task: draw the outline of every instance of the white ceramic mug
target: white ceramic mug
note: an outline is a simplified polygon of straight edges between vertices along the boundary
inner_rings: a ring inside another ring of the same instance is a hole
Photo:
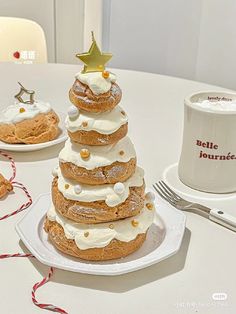
[[[207,91],[193,94],[185,98],[184,124],[182,150],[178,170],[180,180],[191,188],[207,192],[218,193],[227,193],[236,191],[236,93]],[[222,100],[226,107],[221,108]]]

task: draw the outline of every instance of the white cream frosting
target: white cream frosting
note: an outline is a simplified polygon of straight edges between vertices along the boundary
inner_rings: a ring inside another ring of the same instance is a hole
[[[124,190],[122,194],[119,194],[114,191],[114,184],[94,185],[90,185],[80,184],[81,188],[81,191],[78,195],[75,191],[74,187],[78,184],[75,181],[64,178],[59,167],[56,170],[58,177],[58,189],[63,195],[66,199],[84,202],[104,201],[109,207],[113,207],[124,202],[128,198],[129,194],[129,187],[139,187],[143,185],[144,172],[142,168],[137,167],[135,173],[130,178],[123,182],[124,186]]]
[[[94,224],[85,224],[77,223],[65,218],[57,213],[53,205],[52,205],[47,214],[48,219],[51,221],[55,221],[63,227],[65,235],[67,239],[73,239],[79,249],[84,250],[91,248],[99,248],[107,246],[113,239],[116,239],[124,242],[128,242],[134,240],[138,235],[146,232],[148,228],[152,225],[156,216],[156,211],[153,205],[153,209],[149,210],[146,206],[143,209],[139,214],[134,217],[124,219],[113,222]],[[138,223],[136,226],[131,225],[133,220]],[[88,232],[88,236],[83,235]],[[113,228],[108,227],[112,225]]]
[[[113,110],[107,112],[96,114],[98,113],[91,113],[83,111],[83,113],[81,110],[77,117],[71,117],[67,116],[66,121],[66,126],[69,131],[73,133],[79,130],[88,131],[95,131],[101,134],[111,134],[118,130],[120,127],[128,122],[128,118],[126,114],[124,116],[124,111],[120,106],[116,106]],[[87,122],[87,124],[84,128],[82,122]]]
[[[105,93],[110,90],[111,86],[111,82],[112,83],[116,81],[116,75],[112,73],[111,72],[108,78],[104,78],[102,75],[102,72],[92,72],[84,73],[80,72],[76,74],[76,79],[77,79],[81,82],[89,87],[95,95],[97,95]]]
[[[51,109],[51,105],[48,103],[38,100],[33,103],[34,104],[16,103],[7,107],[6,109],[1,112],[0,119],[0,123],[10,124],[12,123],[14,124],[22,121],[27,119],[31,119],[35,117],[37,115],[41,113],[48,113]],[[20,112],[20,108],[22,108],[26,111]]]
[[[70,162],[80,167],[86,168],[87,170],[91,170],[100,167],[110,165],[116,161],[123,162],[127,162],[131,159],[136,157],[134,146],[128,136],[126,136],[116,143],[111,145],[99,146],[92,146],[82,145],[78,143],[73,143],[69,138],[66,142],[64,147],[61,151],[59,155],[59,160],[62,162]],[[90,158],[86,159],[81,158],[80,153],[81,149],[85,149],[84,148],[88,149],[90,153]],[[122,156],[120,153],[121,151],[125,153]]]

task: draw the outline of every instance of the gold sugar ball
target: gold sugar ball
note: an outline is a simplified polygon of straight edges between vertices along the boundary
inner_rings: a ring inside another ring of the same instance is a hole
[[[89,232],[84,232],[84,237],[88,237],[89,236]]]
[[[133,227],[137,227],[139,223],[138,221],[134,220],[132,220],[131,223]]]
[[[65,189],[68,189],[69,188],[69,184],[65,184]]]
[[[124,151],[122,150],[118,153],[122,156],[124,155]]]
[[[102,73],[102,76],[106,79],[109,77],[110,73],[109,72],[104,70]]]
[[[81,158],[84,159],[85,159],[89,158],[90,154],[90,153],[88,149],[81,149],[80,154]]]
[[[19,110],[20,114],[21,113],[25,112],[25,109],[21,107]]]
[[[83,127],[87,127],[88,126],[88,122],[84,121],[83,123],[82,121],[82,125]]]
[[[121,113],[123,116],[126,116],[126,114],[124,110],[122,110]]]
[[[153,208],[153,204],[151,203],[147,203],[146,206],[149,210],[152,210]]]
[[[110,224],[109,227],[110,229],[114,229],[114,224]]]

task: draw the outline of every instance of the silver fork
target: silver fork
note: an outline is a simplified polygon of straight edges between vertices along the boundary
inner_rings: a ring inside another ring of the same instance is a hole
[[[225,227],[230,229],[234,231],[236,231],[236,217],[226,213],[221,210],[211,209],[203,205],[196,203],[190,202],[184,199],[177,194],[163,181],[159,181],[158,183],[152,184],[154,188],[161,197],[168,202],[177,209],[185,211],[192,211],[202,215],[206,216],[213,221],[224,226]]]

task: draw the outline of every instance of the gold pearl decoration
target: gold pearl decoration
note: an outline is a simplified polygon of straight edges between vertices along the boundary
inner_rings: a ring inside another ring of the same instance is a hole
[[[107,79],[109,77],[110,73],[109,72],[104,70],[102,73],[103,78]]]
[[[114,229],[114,224],[109,224],[109,228],[112,229]]]
[[[86,159],[90,157],[90,153],[88,149],[81,149],[80,154],[80,155],[82,159]]]
[[[122,149],[119,153],[120,156],[123,156],[125,154],[123,150]]]
[[[19,111],[21,113],[25,112],[25,109],[24,108],[20,108]]]
[[[149,210],[152,210],[153,208],[153,204],[151,203],[147,203],[146,206]]]
[[[139,223],[138,221],[134,220],[132,220],[131,223],[133,227],[137,227]]]
[[[85,127],[89,126],[88,125],[88,123],[89,122],[86,121],[82,122],[82,126]]]
[[[69,184],[65,184],[65,189],[68,189],[69,188]]]
[[[89,236],[89,232],[84,232],[84,237],[88,237]]]

